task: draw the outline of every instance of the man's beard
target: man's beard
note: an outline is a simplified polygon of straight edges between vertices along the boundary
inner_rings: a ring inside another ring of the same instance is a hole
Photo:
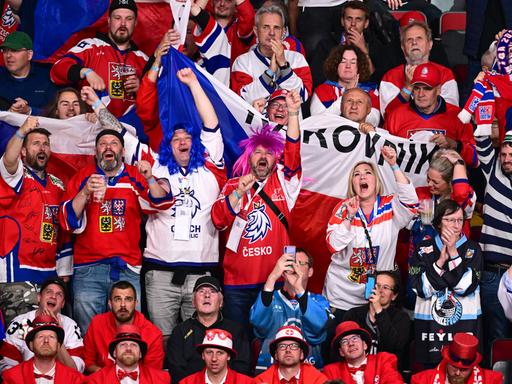
[[[126,352],[116,358],[126,367],[131,367],[136,364],[139,360],[135,353],[131,352],[132,353],[126,353]]]
[[[124,44],[130,41],[131,37],[132,36],[128,33],[126,33],[126,35],[122,37],[118,36],[116,32],[118,31],[114,32],[112,32],[110,33],[110,37],[113,42],[118,45]]]
[[[27,153],[25,159],[25,163],[31,168],[36,171],[44,171],[46,168],[48,161],[49,157],[46,157],[45,161],[40,165],[38,161],[37,157],[39,153],[34,156],[31,155]]]
[[[122,161],[122,159],[120,155],[114,153],[114,157],[113,159],[105,160],[103,154],[100,161],[98,165],[103,171],[108,172],[116,170],[120,165]]]

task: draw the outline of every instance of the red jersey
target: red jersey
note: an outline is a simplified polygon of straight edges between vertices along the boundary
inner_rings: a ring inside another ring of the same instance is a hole
[[[228,236],[236,216],[240,213],[240,207],[244,208],[241,214],[247,218],[247,224],[244,229],[236,253],[227,248],[224,257],[224,286],[232,286],[255,287],[265,282],[285,246],[290,242],[287,230],[283,224],[259,194],[254,195],[254,189],[241,197],[237,207],[232,207],[229,201],[229,195],[238,187],[238,178],[228,180],[212,208],[212,220],[217,230],[228,230]],[[278,164],[277,168],[266,180],[262,189],[279,209],[286,219],[290,221],[290,212],[294,205],[300,191],[302,178],[300,154],[300,137],[296,142],[287,137],[284,152],[284,164]]]
[[[139,246],[140,234],[140,227],[143,211],[150,213],[154,212],[154,209],[163,210],[170,208],[172,204],[172,196],[170,192],[165,198],[153,198],[149,193],[147,181],[138,171],[136,167],[125,164],[116,177],[109,177],[107,188],[103,203],[89,202],[85,207],[82,218],[78,221],[72,206],[72,200],[85,184],[91,174],[104,174],[96,165],[91,165],[82,169],[70,179],[60,212],[61,225],[66,232],[77,234],[74,244],[74,264],[88,264],[100,262],[110,258],[119,257],[130,266],[140,266],[142,260]]]
[[[153,368],[145,364],[139,363],[138,370],[139,374],[138,379],[138,384],[170,384],[171,380],[169,374],[162,370]],[[100,370],[90,376],[86,377],[84,381],[85,384],[112,384],[119,383],[116,372],[117,368],[116,365],[111,365]]]
[[[379,91],[381,113],[385,118],[387,113],[393,109],[403,104],[407,103],[407,101],[403,99],[400,93],[405,84],[405,65],[401,64],[385,73],[381,81]],[[458,87],[452,71],[448,68],[434,62],[428,62],[437,68],[441,75],[441,96],[450,104],[458,105],[459,103]]]
[[[18,384],[22,383],[27,384],[36,384],[34,373],[34,366],[33,359],[31,359],[3,372],[3,384]],[[57,360],[56,359],[55,365],[54,384],[81,384],[83,381],[83,375],[71,368],[64,365]]]
[[[393,354],[385,352],[378,352],[380,353],[369,355],[367,357],[366,367],[364,370],[364,384],[403,384],[404,381],[397,369],[397,357]],[[345,361],[341,361],[325,366],[323,371],[329,380],[341,379],[345,384],[356,384],[356,382],[348,369],[348,365]]]
[[[329,380],[324,374],[311,365],[306,363],[302,363],[300,367],[300,375],[297,384],[322,384]],[[275,364],[254,378],[254,383],[280,384],[278,369],[278,365]]]
[[[68,276],[72,274],[72,250],[69,236],[59,233],[58,215],[59,205],[64,193],[64,186],[61,180],[47,172],[44,181],[19,161],[15,174],[9,174],[5,168],[2,157],[0,161],[0,246],[1,252],[0,256],[4,261],[0,266],[0,282],[11,282],[28,281],[40,284],[48,278],[57,274],[61,276]]]
[[[228,367],[226,379],[224,380],[223,384],[251,384],[254,382],[253,379],[248,376],[244,375],[233,370]],[[183,379],[178,383],[182,384],[206,384],[206,368],[203,370],[190,375]]]
[[[84,358],[86,370],[92,365],[96,365],[102,367],[114,365],[114,359],[109,356],[108,347],[110,343],[115,337],[117,333],[117,325],[114,316],[110,311],[93,317],[89,327],[84,338]],[[133,322],[140,330],[142,339],[147,343],[148,349],[143,361],[148,366],[158,369],[162,369],[164,356],[163,343],[163,337],[161,331],[154,325],[150,321],[146,319],[142,313],[135,311]]]
[[[465,124],[460,121],[457,116],[461,109],[454,105],[448,103],[440,96],[440,103],[437,109],[433,113],[428,115],[420,112],[416,107],[413,100],[409,103],[401,105],[388,113],[385,118],[384,127],[390,134],[405,138],[409,138],[416,133],[422,131],[430,131],[436,134],[443,134],[458,142],[458,151],[468,166],[475,167],[479,164],[476,149],[476,145],[471,124]]]
[[[149,58],[133,44],[127,50],[121,51],[116,46],[106,35],[98,34],[96,38],[84,39],[66,53],[63,58],[57,61],[53,66],[50,73],[51,79],[56,85],[64,85],[77,83],[80,88],[85,85],[88,85],[87,81],[80,78],[80,70],[83,68],[89,68],[95,71],[105,82],[106,90],[110,100],[107,106],[109,111],[115,116],[119,117],[123,115],[129,107],[135,103],[135,98],[130,95],[125,95],[121,73],[122,68],[132,68],[136,70],[136,75],[141,79],[143,70]]]

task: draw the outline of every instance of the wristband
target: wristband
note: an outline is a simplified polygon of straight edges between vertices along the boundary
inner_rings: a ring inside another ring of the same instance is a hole
[[[394,172],[396,170],[400,170],[400,167],[396,164],[395,164],[391,166],[391,168]]]
[[[92,106],[93,109],[97,109],[100,105],[101,104],[101,100],[99,98]]]
[[[150,68],[150,70],[152,70],[156,72],[158,72],[160,67],[155,65],[152,65]]]
[[[88,74],[94,71],[90,68],[89,68],[83,73],[82,78],[83,79],[85,79]]]
[[[234,192],[232,192],[237,199],[240,200],[241,198],[240,194],[239,196],[238,194],[236,190],[236,189],[232,191]]]
[[[154,177],[151,177],[151,178],[147,180],[149,186],[156,183],[156,181]]]
[[[299,111],[292,111],[290,112],[289,110],[288,115],[289,116],[299,116]]]
[[[405,87],[403,87],[402,89],[402,93],[403,92],[409,96],[411,96],[412,93],[413,92]]]
[[[24,140],[25,137],[26,136],[21,134],[19,128],[17,131],[16,129],[15,136],[22,140]]]

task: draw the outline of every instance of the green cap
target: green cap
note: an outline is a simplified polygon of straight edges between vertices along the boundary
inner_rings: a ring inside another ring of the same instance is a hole
[[[0,47],[1,48],[8,48],[14,50],[19,50],[23,49],[32,50],[33,46],[32,40],[29,35],[24,32],[18,31],[14,31],[7,36],[5,40]]]

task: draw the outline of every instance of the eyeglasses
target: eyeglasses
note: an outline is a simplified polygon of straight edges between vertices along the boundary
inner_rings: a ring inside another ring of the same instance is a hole
[[[10,52],[15,53],[24,51],[28,51],[29,50],[25,48],[21,48],[17,50],[16,50],[9,48],[3,47],[5,48],[0,48],[0,52],[3,53],[8,53]]]
[[[354,335],[350,337],[343,338],[340,343],[340,346],[345,346],[351,343],[355,343],[362,340],[360,335]]]
[[[387,291],[394,291],[394,288],[393,288],[388,285],[384,284],[377,284],[379,283],[375,284],[375,286],[378,290],[382,290],[380,289]]]
[[[464,220],[465,219],[460,219],[446,218],[442,218],[442,220],[448,223],[453,224],[463,224]]]
[[[276,102],[272,102],[268,104],[268,109],[286,109],[286,104],[284,104]]]
[[[300,347],[299,343],[292,343],[290,344],[278,344],[277,349],[281,351],[285,351],[285,350],[289,349],[293,351],[298,350]]]

